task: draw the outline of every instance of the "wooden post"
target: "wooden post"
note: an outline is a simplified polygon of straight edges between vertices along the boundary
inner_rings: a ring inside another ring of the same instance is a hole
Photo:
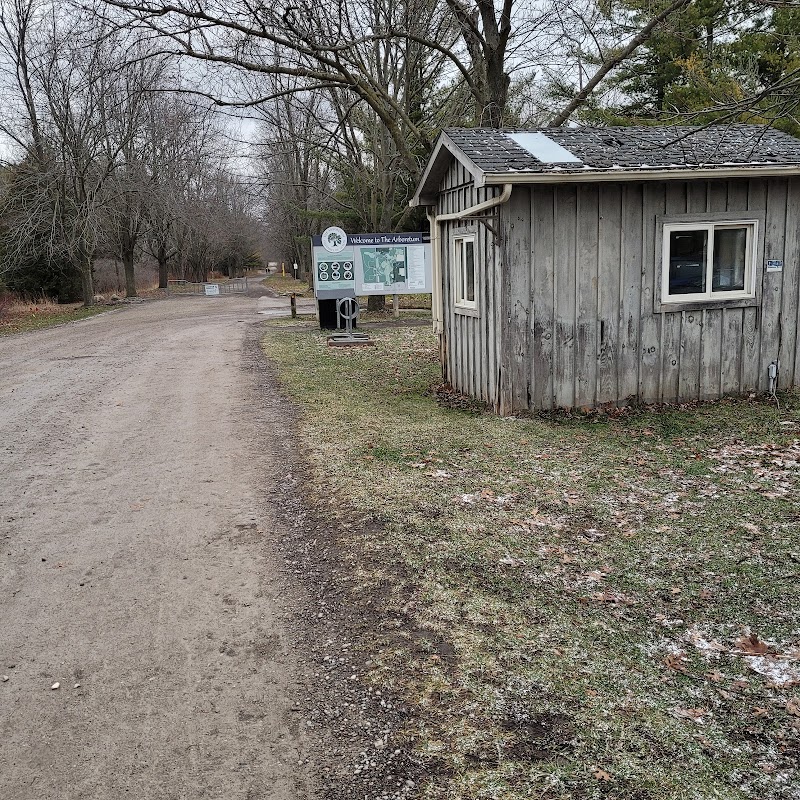
[[[296,300],[296,293],[291,293],[290,297],[291,317],[295,319],[297,315]]]
[[[394,318],[399,318],[400,315],[399,310],[399,295],[394,293],[393,298],[393,312]]]
[[[284,278],[286,274],[285,269],[285,262],[281,262],[282,277],[283,276]]]

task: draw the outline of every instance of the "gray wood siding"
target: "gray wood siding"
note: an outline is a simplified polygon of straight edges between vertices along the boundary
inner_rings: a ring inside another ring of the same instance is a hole
[[[500,305],[501,285],[499,251],[495,244],[495,236],[484,224],[475,220],[457,220],[441,223],[440,228],[440,256],[442,268],[443,328],[444,359],[443,378],[455,388],[495,406],[499,403],[500,345],[501,312]],[[477,316],[470,316],[456,312],[452,238],[456,232],[468,232],[476,234],[476,284]],[[475,190],[473,176],[457,161],[453,161],[440,186],[439,202],[436,211],[437,215],[458,212],[499,194],[498,188]],[[494,220],[486,220],[496,229],[498,222],[496,215]]]
[[[480,319],[453,315],[449,268],[445,273],[445,309],[450,380],[459,389],[489,401],[505,412],[523,408],[588,407],[609,403],[703,400],[768,388],[768,364],[778,359],[780,389],[800,384],[798,305],[800,298],[800,179],[773,178],[607,184],[515,186],[510,202],[500,209],[502,248],[485,246],[479,301]],[[654,312],[654,298],[660,293],[658,216],[707,212],[764,213],[763,259],[783,259],[784,271],[766,273],[760,260],[756,266],[761,295],[760,306]],[[456,164],[442,187],[441,214],[483,200],[485,195],[470,188],[471,176]],[[501,366],[501,396],[494,397],[491,378]],[[448,226],[444,226],[444,254],[449,260]],[[491,320],[502,322],[501,332]]]

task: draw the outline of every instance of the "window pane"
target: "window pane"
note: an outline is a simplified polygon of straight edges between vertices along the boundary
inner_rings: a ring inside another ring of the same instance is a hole
[[[712,276],[712,291],[744,291],[745,277],[747,238],[748,227],[716,229],[714,233],[714,260]]]
[[[475,276],[474,253],[474,244],[473,240],[465,240],[465,267],[464,271],[465,285],[465,299],[470,302],[475,301]]]
[[[669,295],[702,293],[706,292],[706,278],[708,239],[708,230],[681,230],[670,232],[669,251]]]

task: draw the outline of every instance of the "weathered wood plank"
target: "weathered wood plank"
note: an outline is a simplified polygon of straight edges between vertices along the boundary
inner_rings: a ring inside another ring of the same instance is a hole
[[[743,342],[741,372],[741,391],[746,392],[759,390],[760,374],[761,322],[762,311],[761,306],[744,309],[743,320]],[[747,211],[766,213],[766,180],[753,179],[748,182]],[[756,268],[757,272],[756,279],[759,291],[763,291],[763,266],[762,262],[756,262]],[[759,236],[764,237],[767,232],[761,231]]]
[[[579,407],[594,407],[596,399],[598,318],[598,285],[599,193],[597,184],[578,185],[577,199],[576,288],[575,363],[575,404]]]
[[[759,388],[765,391],[768,387],[768,367],[771,362],[778,361],[780,356],[782,327],[781,312],[783,272],[765,272],[763,265],[759,265],[762,273],[761,318],[761,344],[759,370]],[[777,179],[767,179],[767,203],[764,260],[784,260],[786,223],[787,189],[787,180]]]
[[[781,345],[779,357],[781,366],[779,377],[780,388],[789,388],[798,382],[797,361],[798,339],[798,294],[800,290],[800,277],[798,273],[798,262],[800,258],[800,183],[795,179],[787,179],[787,203],[785,227],[785,235],[784,266],[781,309],[782,329]]]
[[[621,341],[619,333],[620,315],[622,304],[622,278],[624,270],[622,255],[622,187],[618,185],[601,185],[599,191],[598,291],[597,371],[596,400],[598,404],[617,402],[619,395],[619,366]]]
[[[641,293],[643,266],[643,232],[644,228],[643,209],[643,184],[625,183],[622,188],[622,226],[620,290],[619,343],[617,376],[620,403],[630,402],[639,395],[639,371],[641,356],[640,335],[641,309]]]
[[[709,181],[690,181],[687,185],[687,209],[688,213],[701,213],[709,210]]]
[[[501,327],[502,323],[501,308],[502,284],[502,278],[500,266],[500,248],[494,233],[488,232],[488,238],[492,266],[490,310],[488,319],[489,331],[489,371],[490,399],[495,409],[499,401],[499,356],[502,337]],[[495,230],[499,230],[500,218],[500,211],[493,217],[492,224]],[[499,189],[486,190],[493,196],[499,193]]]
[[[511,334],[512,304],[512,288],[510,284],[509,253],[509,245],[513,233],[511,229],[512,217],[508,203],[500,207],[501,228],[500,268],[501,284],[501,294],[500,317],[501,322],[499,359],[500,373],[500,383],[498,409],[500,414],[508,414],[512,412],[513,405],[512,390],[512,371],[513,347]]]
[[[643,200],[642,275],[640,338],[639,399],[645,402],[656,402],[660,399],[661,329],[661,316],[654,313],[654,293],[657,289],[655,270],[656,258],[655,249],[660,239],[656,234],[656,217],[665,213],[666,188],[664,183],[648,183],[644,185]]]
[[[533,228],[532,239],[534,254],[532,265],[531,298],[532,305],[531,334],[532,360],[530,381],[533,407],[548,409],[553,407],[553,345],[555,300],[554,295],[554,187],[543,184],[532,189],[532,218]]]
[[[703,316],[701,311],[690,311],[681,313],[681,350],[679,388],[679,399],[684,400],[698,400],[700,396],[700,379],[701,347],[703,332]]]
[[[742,385],[743,355],[745,347],[744,335],[745,309],[729,308],[723,310],[721,316],[720,394],[737,394],[743,391]],[[740,213],[746,217],[748,206],[748,181],[744,179],[733,179],[728,181],[726,211]]]
[[[700,398],[704,400],[715,399],[721,395],[723,309],[707,309],[702,312],[703,324],[703,333],[701,347]],[[710,181],[708,195],[708,210],[712,212],[724,212],[728,210],[728,203],[729,181]]]
[[[575,303],[577,192],[575,186],[561,185],[555,188],[554,266],[555,294],[556,300],[554,318],[554,374],[553,378],[554,404],[557,408],[572,408],[575,402],[574,386],[575,372]]]
[[[507,265],[505,270],[509,277],[508,320],[511,351],[510,361],[511,377],[511,401],[513,410],[523,410],[529,408],[529,398],[530,309],[531,253],[530,189],[518,185],[513,191],[507,207],[509,216],[509,237],[506,244]]]
[[[721,367],[720,388],[721,394],[736,394],[741,393],[741,378],[743,343],[743,308],[727,308],[722,311],[721,338]]]
[[[703,331],[703,316],[701,311],[691,311],[681,313],[681,355],[680,366],[679,395],[681,399],[696,400],[700,399],[700,378],[701,346]],[[708,211],[709,203],[709,186],[707,181],[691,181],[687,187],[687,213],[700,213]]]
[[[723,212],[727,210],[728,194],[728,182],[724,181],[714,180],[709,182],[708,191],[708,211],[713,212]]]
[[[701,345],[700,400],[709,400],[718,398],[721,393],[721,352],[722,330],[722,309],[710,309],[701,311],[703,320],[703,333]]]
[[[661,317],[660,397],[661,401],[667,403],[676,402],[679,398],[679,388],[682,365],[682,316],[680,312],[662,310]],[[687,213],[688,192],[686,183],[673,181],[666,184],[665,199],[665,210],[668,215],[679,215]],[[655,277],[654,291],[660,294],[662,277],[660,271]],[[657,231],[655,246],[657,250],[662,246],[661,229]],[[657,252],[654,256],[659,263]]]

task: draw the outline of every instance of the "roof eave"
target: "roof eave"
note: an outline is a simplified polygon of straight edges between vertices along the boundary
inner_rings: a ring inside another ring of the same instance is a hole
[[[483,186],[484,173],[473,161],[466,156],[444,131],[440,136],[428,161],[414,194],[408,204],[413,207],[420,206],[435,205],[438,201],[440,177],[439,173],[445,160],[449,161],[454,159],[459,161],[473,177],[477,186]]]
[[[800,175],[800,164],[766,165],[761,164],[730,167],[700,167],[669,169],[637,169],[587,170],[580,172],[555,171],[541,172],[514,172],[484,173],[482,183],[486,185],[518,184],[571,183],[702,179],[746,177],[774,177]]]

